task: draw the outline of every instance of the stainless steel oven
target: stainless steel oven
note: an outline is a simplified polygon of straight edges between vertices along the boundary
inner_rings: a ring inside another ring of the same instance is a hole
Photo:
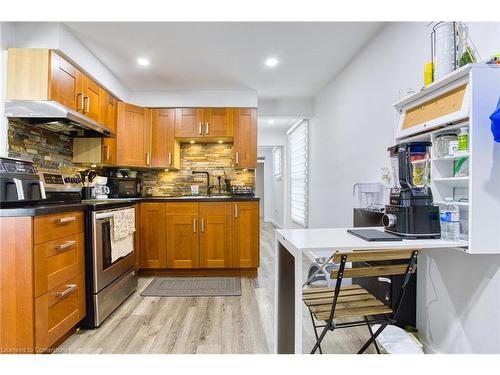
[[[89,212],[89,220],[91,236],[91,245],[90,258],[87,262],[87,290],[92,294],[87,297],[87,316],[88,314],[86,328],[96,328],[137,288],[137,274],[135,268],[135,249],[130,253],[112,262],[112,219],[115,211],[134,208],[133,204],[127,204],[123,206],[110,209],[101,208]],[[135,233],[130,235],[135,236]]]

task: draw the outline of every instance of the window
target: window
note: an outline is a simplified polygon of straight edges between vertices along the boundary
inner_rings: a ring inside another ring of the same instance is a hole
[[[282,156],[281,147],[274,147],[272,151],[273,163],[273,173],[276,180],[277,181],[281,181],[282,173]]]
[[[307,226],[307,208],[308,186],[308,125],[307,121],[302,121],[288,132],[290,156],[290,211],[292,221],[303,226]]]

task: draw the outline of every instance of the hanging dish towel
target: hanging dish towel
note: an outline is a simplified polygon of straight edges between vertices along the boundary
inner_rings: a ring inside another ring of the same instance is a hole
[[[111,242],[111,261],[112,263],[121,258],[133,252],[134,250],[135,215],[135,211],[132,207],[131,209],[115,211],[113,215],[112,223],[113,231]]]
[[[113,212],[113,236],[114,240],[118,240],[123,238],[134,232],[135,232],[135,209],[133,208],[124,210],[120,210]]]

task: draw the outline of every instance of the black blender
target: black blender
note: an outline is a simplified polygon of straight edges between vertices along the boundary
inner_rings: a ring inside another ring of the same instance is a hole
[[[432,193],[430,186],[430,142],[409,142],[396,145],[388,149],[391,158],[394,186],[390,192],[390,204],[386,206],[386,211],[382,221],[386,232],[410,239],[435,238],[440,238],[440,226],[439,207],[434,205]]]

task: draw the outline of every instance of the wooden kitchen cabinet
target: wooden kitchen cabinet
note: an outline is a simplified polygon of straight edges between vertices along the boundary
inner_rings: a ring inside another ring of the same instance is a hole
[[[245,201],[243,202],[232,202],[233,218],[232,223],[233,235],[232,258],[233,268],[254,268],[259,267],[260,259],[260,246],[259,207],[259,201]]]
[[[109,128],[112,132],[116,134],[117,122],[117,100],[113,96],[103,89],[101,87],[100,92],[100,122]],[[117,151],[116,136],[113,138],[102,138],[101,162],[110,165],[116,164],[116,155]]]
[[[234,164],[235,168],[250,168],[252,169],[257,167],[257,110],[254,108],[236,108],[234,115]]]
[[[83,81],[84,75],[76,68],[59,55],[53,52],[50,52],[50,99],[60,103],[71,109],[82,112],[84,107],[84,102]]]
[[[116,135],[117,153],[116,157],[117,165],[136,167],[149,167],[151,164],[151,109],[139,107],[134,105],[122,102],[118,102],[117,111],[117,128]]]
[[[152,138],[151,149],[151,167],[158,168],[173,168],[178,169],[180,166],[180,144],[175,139],[175,109],[153,109],[152,112],[151,140]]]
[[[204,108],[175,108],[175,138],[193,138],[202,137],[204,132]]]
[[[232,207],[230,202],[199,202],[200,233],[200,268],[232,268],[232,220],[231,209]]]
[[[140,236],[141,240],[140,245],[141,268],[166,268],[166,248],[165,203],[154,203],[146,202],[140,204]]]
[[[198,216],[198,203],[183,202],[177,203],[167,203],[166,206],[167,268],[200,268],[199,243],[199,226],[200,222]]]
[[[85,297],[84,232],[83,213],[79,211],[33,217],[8,217],[0,218],[0,237],[2,241],[2,250],[0,256],[0,353],[36,353],[49,350],[71,331],[85,316]]]
[[[204,126],[203,128],[204,132],[203,136],[210,138],[222,138],[222,139],[233,136],[233,108],[204,108]]]
[[[100,95],[104,92],[97,83],[87,76],[83,75],[82,83],[83,101],[83,106],[82,113],[95,121],[105,125],[101,120],[100,115],[101,100]]]

